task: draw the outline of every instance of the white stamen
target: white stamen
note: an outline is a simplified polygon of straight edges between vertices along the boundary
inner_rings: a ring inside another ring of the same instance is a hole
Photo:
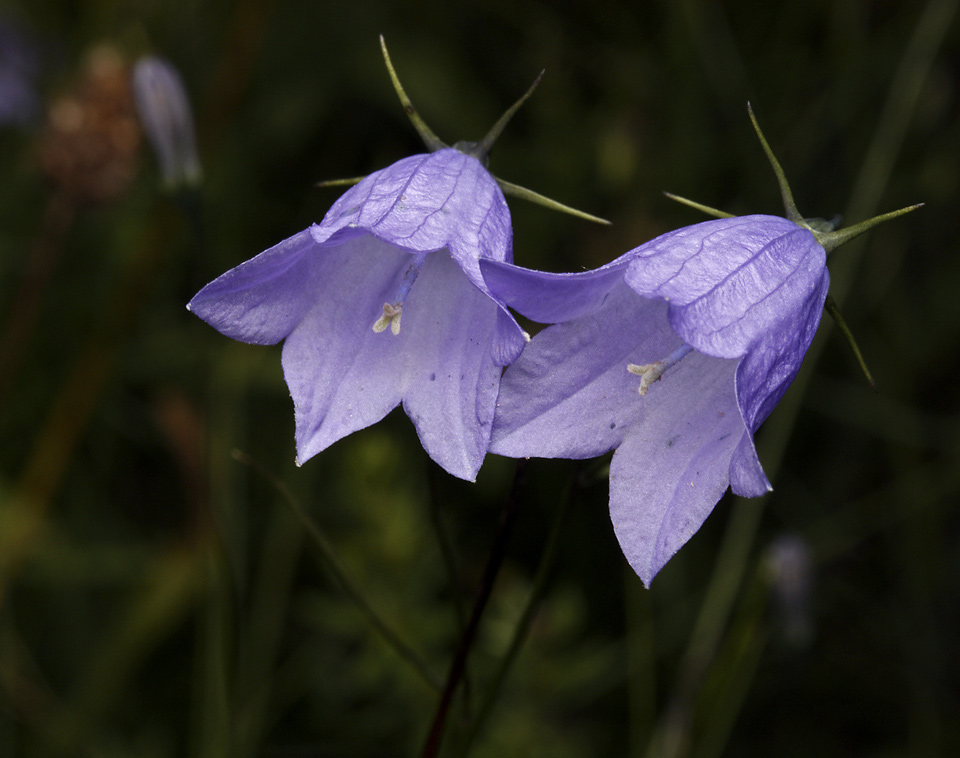
[[[419,274],[428,254],[424,253],[415,254],[413,261],[405,272],[399,288],[392,303],[385,303],[383,307],[383,313],[372,326],[374,332],[379,333],[384,332],[389,324],[393,336],[399,335],[402,306]]]
[[[630,373],[640,376],[641,380],[638,390],[640,395],[644,396],[651,385],[660,379],[667,370],[675,365],[694,349],[685,342],[665,358],[659,361],[644,365],[628,364],[627,369]]]
[[[394,336],[398,335],[400,331],[400,324],[402,312],[402,305],[385,303],[383,307],[383,313],[374,324],[372,328],[374,332],[379,333],[384,332],[389,324],[391,331]]]

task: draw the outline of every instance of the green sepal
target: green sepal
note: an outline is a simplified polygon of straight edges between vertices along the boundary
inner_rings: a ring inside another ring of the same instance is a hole
[[[765,137],[753,112],[752,107],[748,101],[747,106],[749,117],[779,184],[787,218],[795,223],[806,226],[803,218],[796,207],[793,196],[784,172]]]
[[[571,215],[586,220],[610,226],[610,221],[573,208],[531,190],[498,178],[494,177],[504,194],[526,200],[550,209]]]
[[[313,187],[322,188],[348,186],[352,186],[357,184],[363,180],[365,176],[360,177],[346,178],[320,181],[315,183]]]
[[[518,110],[530,97],[536,89],[545,74],[545,70],[542,70],[530,87],[500,118],[483,138],[478,142],[473,143],[467,142],[458,142],[453,146],[460,151],[474,157],[486,166],[489,154],[495,142]]]
[[[840,312],[839,307],[832,295],[828,294],[825,301],[824,308],[833,319],[852,350],[859,366],[865,377],[875,392],[878,392],[878,387],[867,365],[863,355],[852,333]]]
[[[718,218],[732,218],[733,214],[728,213],[680,196],[664,191],[663,194],[670,199],[693,208],[711,216]]]
[[[383,35],[380,35],[380,43],[387,69],[396,92],[408,117],[429,151],[434,152],[448,147],[426,124],[414,107],[403,88],[392,64]]]
[[[898,217],[922,207],[924,203],[920,203],[877,216],[852,226],[824,233],[813,230],[818,241],[829,254],[837,248],[876,226],[884,222]]]

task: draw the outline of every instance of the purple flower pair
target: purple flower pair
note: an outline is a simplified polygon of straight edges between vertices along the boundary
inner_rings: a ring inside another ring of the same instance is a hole
[[[488,451],[512,457],[590,458],[616,449],[610,469],[610,507],[614,528],[628,561],[646,584],[700,526],[729,485],[738,494],[756,497],[771,489],[754,449],[753,435],[794,379],[819,323],[829,285],[825,250],[843,241],[804,222],[787,201],[789,219],[760,215],[709,221],[664,234],[596,270],[575,274],[550,274],[512,266],[512,229],[501,185],[483,166],[492,139],[448,149],[414,120],[433,152],[409,157],[365,178],[336,202],[319,225],[314,225],[217,278],[194,297],[188,308],[228,337],[257,344],[284,342],[281,363],[295,406],[297,455],[301,463],[352,432],[373,424],[402,402],[428,454],[450,474],[473,481]],[[548,326],[529,343],[507,307]]]

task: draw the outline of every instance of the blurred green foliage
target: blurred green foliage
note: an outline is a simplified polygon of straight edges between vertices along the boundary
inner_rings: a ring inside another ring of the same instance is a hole
[[[531,462],[520,515],[454,714],[447,752],[454,755],[526,604],[559,500],[574,482],[554,569],[528,638],[470,755],[935,756],[960,753],[960,390],[960,258],[956,243],[960,120],[960,45],[954,0],[907,3],[859,0],[769,3],[647,2],[320,3],[297,1],[13,0],[2,8],[37,42],[43,63],[39,91],[51,110],[94,69],[118,74],[143,53],[162,54],[178,67],[193,98],[205,181],[198,198],[166,197],[148,146],[124,142],[109,190],[92,197],[87,174],[53,161],[51,121],[0,129],[0,396],[0,753],[4,756],[375,756],[416,754],[439,696],[376,632],[343,591],[271,479],[230,455],[237,448],[277,478],[329,536],[348,575],[372,605],[442,679],[482,569],[516,463],[490,456],[475,486],[448,478],[427,459],[402,413],[340,442],[299,469],[294,464],[292,410],[275,349],[232,343],[183,310],[190,295],[211,278],[321,218],[338,191],[312,187],[319,180],[365,174],[421,149],[392,91],[377,45],[382,32],[404,85],[426,121],[446,141],[478,138],[545,67],[547,77],[496,146],[493,173],[615,222],[607,229],[513,201],[515,261],[551,271],[594,267],[664,231],[702,219],[659,194],[666,189],[735,213],[780,212],[777,188],[745,114],[749,99],[787,174],[802,214],[858,220],[919,201],[927,207],[841,250],[831,263],[834,291],[881,387],[875,396],[827,319],[794,387],[757,437],[775,492],[756,502],[724,498],[707,524],[646,591],[624,563],[608,522],[604,463]],[[810,636],[792,640],[773,593],[768,547],[784,534],[799,535],[811,554]],[[453,578],[438,539],[437,523],[452,545]]]

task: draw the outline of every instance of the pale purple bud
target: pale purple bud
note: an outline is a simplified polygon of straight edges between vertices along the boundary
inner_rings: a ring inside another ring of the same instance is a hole
[[[811,620],[810,601],[812,578],[812,561],[806,542],[796,535],[788,534],[779,537],[768,548],[766,560],[774,600],[785,639],[788,643],[802,648],[811,640],[813,628]]]
[[[38,62],[35,45],[23,32],[19,25],[8,19],[0,17],[0,124],[28,125],[38,113],[38,99],[34,87],[34,83],[38,70]]]
[[[159,57],[149,56],[139,60],[134,69],[133,77],[136,105],[142,126],[157,155],[164,184],[169,190],[195,187],[201,182],[202,174],[196,148],[192,113],[186,91],[176,70],[170,63]]]

